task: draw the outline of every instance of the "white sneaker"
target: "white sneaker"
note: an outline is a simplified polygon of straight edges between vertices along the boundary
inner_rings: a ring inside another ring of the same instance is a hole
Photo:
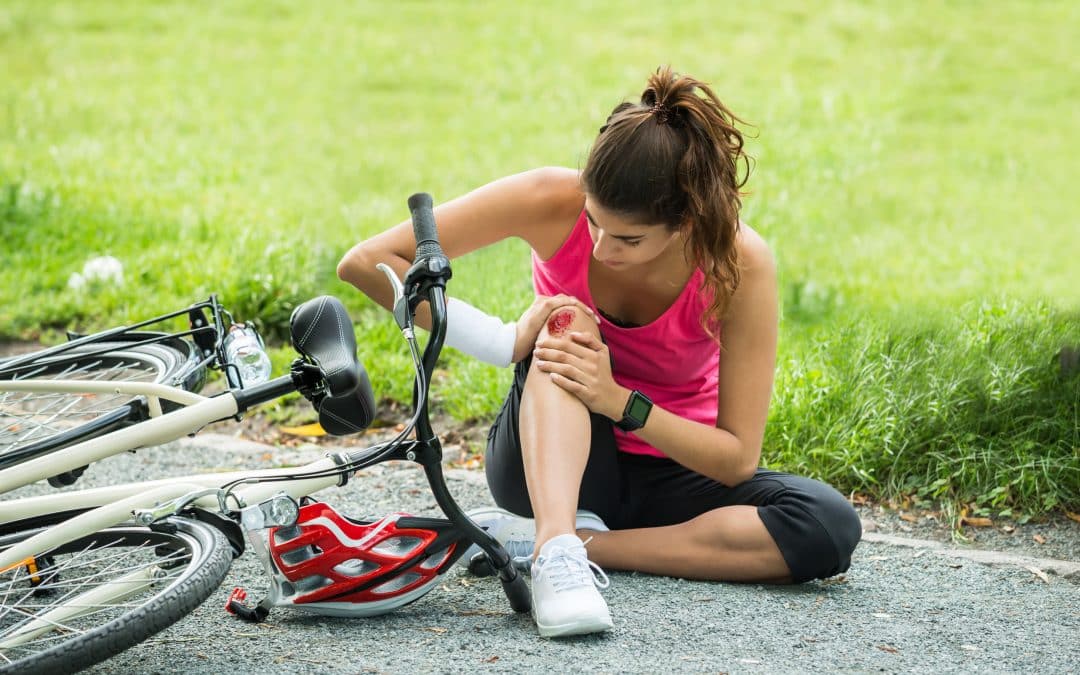
[[[517,568],[527,572],[530,570],[535,544],[535,521],[515,514],[499,507],[483,507],[466,512],[468,516],[478,525],[489,532],[507,551]],[[591,511],[577,510],[575,528],[597,531],[605,531],[609,529],[600,517]],[[467,568],[470,561],[481,549],[474,544],[458,559],[458,564]]]
[[[593,633],[610,629],[614,626],[607,606],[598,589],[609,587],[609,580],[599,566],[588,560],[584,543],[575,534],[559,535],[545,543],[532,567],[532,593],[533,613],[541,637],[555,637]]]

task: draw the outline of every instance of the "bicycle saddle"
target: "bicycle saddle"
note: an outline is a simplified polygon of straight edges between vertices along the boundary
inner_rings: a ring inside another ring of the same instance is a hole
[[[342,303],[334,296],[321,296],[303,303],[294,309],[290,319],[290,330],[294,347],[300,354],[314,362],[321,370],[331,397],[343,396],[353,392],[360,381],[358,374],[362,367],[356,356],[357,347],[351,320]]]
[[[328,395],[314,402],[319,412],[320,425],[331,435],[346,435],[367,429],[375,417],[375,405],[373,392],[366,370],[356,357],[356,342],[351,320],[343,305],[336,297],[326,295],[304,302],[294,310],[290,320],[290,329],[295,349],[318,366],[326,383]]]
[[[359,363],[358,384],[354,391],[342,396],[336,397],[327,396],[317,403],[320,425],[330,435],[341,436],[359,432],[369,427],[375,418],[376,411],[372,388],[365,368]]]

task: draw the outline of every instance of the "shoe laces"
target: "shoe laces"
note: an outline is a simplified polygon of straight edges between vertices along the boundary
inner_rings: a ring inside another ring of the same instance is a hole
[[[530,540],[508,540],[502,544],[515,566],[519,568],[529,565],[532,561],[532,556],[534,548],[534,542]]]
[[[598,565],[588,559],[583,545],[569,548],[554,546],[549,549],[547,556],[539,556],[535,562],[533,577],[536,582],[547,577],[555,591],[567,590],[591,584],[603,589],[607,588],[610,584],[608,577]]]

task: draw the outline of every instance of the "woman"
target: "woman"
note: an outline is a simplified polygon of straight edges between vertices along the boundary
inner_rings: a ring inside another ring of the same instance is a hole
[[[600,131],[583,170],[538,169],[499,180],[435,209],[440,239],[451,259],[508,237],[521,237],[531,246],[536,300],[517,322],[506,323],[458,300],[448,302],[448,344],[496,365],[517,364],[513,386],[489,435],[486,457],[487,482],[498,507],[471,514],[514,553],[530,556],[534,615],[541,635],[548,637],[602,631],[613,625],[598,587],[608,586],[601,567],[708,580],[787,583],[827,577],[845,571],[862,532],[855,511],[838,492],[823,483],[758,468],[774,373],[777,336],[777,286],[773,258],[763,238],[738,219],[747,162],[736,119],[706,84],[663,68],[651,77],[639,103],[619,104]],[[412,261],[414,240],[407,222],[355,246],[339,264],[338,275],[389,308],[392,294],[374,265],[385,261],[402,275]]]

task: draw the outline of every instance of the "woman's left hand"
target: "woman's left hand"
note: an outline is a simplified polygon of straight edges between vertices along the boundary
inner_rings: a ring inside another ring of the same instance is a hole
[[[616,419],[620,418],[625,404],[624,388],[617,384],[612,377],[610,356],[607,346],[596,336],[583,332],[573,332],[561,337],[548,337],[537,342],[533,355],[534,363],[539,370],[549,374],[553,382],[582,401],[590,411]]]

